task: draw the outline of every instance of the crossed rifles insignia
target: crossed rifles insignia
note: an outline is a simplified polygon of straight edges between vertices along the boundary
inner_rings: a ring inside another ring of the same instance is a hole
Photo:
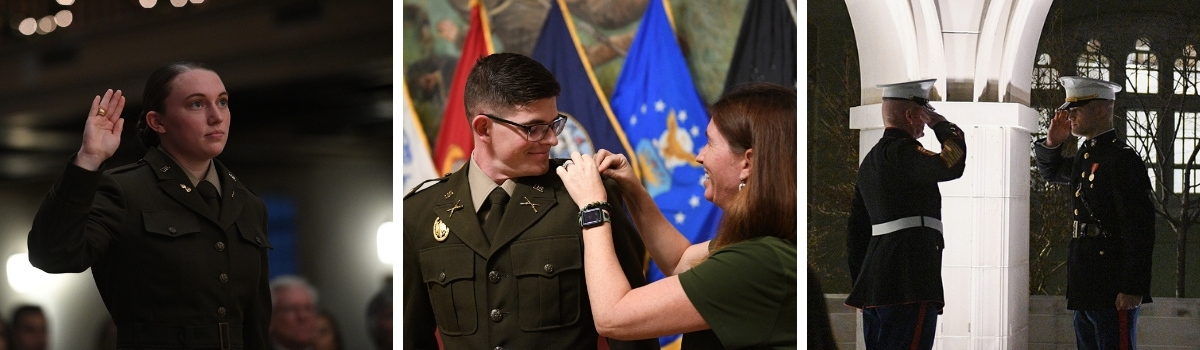
[[[435,240],[442,242],[448,237],[449,229],[446,224],[442,221],[440,217],[436,217],[433,223],[432,233]],[[448,217],[452,217],[455,212],[464,208],[460,201],[456,201],[455,205],[445,210],[449,213]],[[532,202],[528,197],[524,197],[525,201],[518,205],[527,205],[532,209],[534,213],[538,213],[537,206],[542,205]],[[540,192],[544,191],[544,188],[540,185],[535,185],[534,189]],[[445,194],[444,198],[448,198],[453,195],[452,191]]]

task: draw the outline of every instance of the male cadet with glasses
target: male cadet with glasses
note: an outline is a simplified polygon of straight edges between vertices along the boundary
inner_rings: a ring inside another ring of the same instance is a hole
[[[1047,181],[1069,185],[1073,197],[1074,219],[1069,248],[1068,266],[1067,309],[1072,310],[1078,349],[1128,349],[1136,347],[1136,323],[1140,303],[1150,303],[1151,258],[1155,236],[1154,215],[1151,199],[1151,186],[1144,161],[1136,152],[1117,136],[1113,127],[1114,95],[1122,89],[1119,85],[1106,81],[1073,76],[1059,78],[1066,92],[1066,102],[1056,112],[1050,124],[1046,138],[1033,143],[1040,175]],[[1059,149],[1071,134],[1086,139],[1072,157],[1063,156]]]
[[[965,170],[966,145],[961,130],[938,113],[928,103],[934,79],[876,86],[883,89],[882,117],[885,130],[882,137],[864,158],[857,175],[857,183],[848,224],[847,253],[853,286],[845,304],[862,310],[863,332],[867,349],[932,349],[937,316],[945,304],[941,274],[943,242],[941,216],[941,198],[938,183],[959,178]],[[932,129],[940,143],[941,153],[926,150],[919,141],[927,125]]]
[[[470,162],[450,175],[415,187],[404,199],[403,246],[404,349],[438,349],[434,328],[447,349],[597,349],[598,342],[584,280],[580,211],[553,170],[564,162],[548,157],[567,119],[555,107],[560,85],[548,70],[530,57],[508,53],[498,53],[480,59],[468,75],[464,100],[468,119],[475,141]],[[611,215],[618,256],[630,284],[635,287],[646,285],[642,270],[644,248],[627,215]],[[610,349],[657,349],[656,339],[627,342],[608,340]],[[610,198],[620,198],[615,182],[606,181]],[[612,203],[617,214],[626,212],[617,202]]]

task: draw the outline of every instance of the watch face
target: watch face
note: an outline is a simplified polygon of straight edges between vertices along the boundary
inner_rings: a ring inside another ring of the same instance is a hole
[[[582,221],[584,226],[589,226],[601,223],[602,221],[602,212],[600,208],[596,208],[585,210],[582,214]]]

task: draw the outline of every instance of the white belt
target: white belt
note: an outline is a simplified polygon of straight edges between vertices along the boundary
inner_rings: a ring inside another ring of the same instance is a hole
[[[943,229],[941,221],[936,218],[925,216],[911,216],[884,223],[872,225],[872,235],[877,236],[884,235],[908,228],[919,227],[926,227],[934,229],[941,233]]]

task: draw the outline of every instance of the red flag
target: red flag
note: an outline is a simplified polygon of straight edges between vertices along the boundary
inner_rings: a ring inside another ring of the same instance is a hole
[[[464,103],[464,93],[467,75],[479,59],[493,53],[489,21],[483,4],[477,0],[472,0],[470,4],[471,8],[469,29],[464,41],[461,55],[451,82],[447,103],[444,109],[442,124],[439,131],[434,152],[435,166],[440,174],[452,172],[467,162],[473,147],[473,135],[467,119]]]

